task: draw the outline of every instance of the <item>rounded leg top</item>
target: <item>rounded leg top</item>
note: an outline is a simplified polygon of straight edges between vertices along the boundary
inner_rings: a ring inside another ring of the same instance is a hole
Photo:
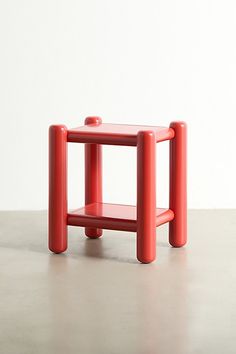
[[[84,124],[85,122],[85,125],[93,124],[97,124],[98,125],[102,123],[102,119],[100,117],[94,116],[90,116],[92,117],[88,117],[86,118]]]

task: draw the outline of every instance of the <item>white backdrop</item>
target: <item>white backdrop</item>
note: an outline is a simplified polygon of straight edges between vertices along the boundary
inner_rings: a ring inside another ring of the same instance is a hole
[[[45,209],[47,205],[47,173],[48,125],[61,122],[69,127],[80,126],[87,115],[100,115],[104,122],[156,125],[168,125],[171,120],[186,120],[189,126],[188,181],[188,204],[190,208],[227,208],[236,207],[235,183],[236,179],[235,157],[236,101],[236,0],[147,0],[143,1],[133,0],[39,0],[0,0],[0,101],[1,137],[0,209]],[[104,201],[134,204],[136,196],[135,165],[135,148],[117,147],[104,147]],[[83,205],[83,145],[71,144],[69,164],[69,197],[70,207]],[[168,142],[158,145],[157,197],[158,205],[166,206],[168,197]]]

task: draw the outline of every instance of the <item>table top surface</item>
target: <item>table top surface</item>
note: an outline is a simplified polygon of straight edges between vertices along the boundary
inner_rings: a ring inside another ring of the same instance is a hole
[[[139,131],[154,131],[156,134],[161,133],[167,133],[171,131],[171,128],[164,127],[160,126],[148,126],[138,125],[118,124],[103,123],[99,124],[90,124],[68,130],[75,132],[84,132],[96,134],[114,135],[127,136],[135,136],[137,135]]]

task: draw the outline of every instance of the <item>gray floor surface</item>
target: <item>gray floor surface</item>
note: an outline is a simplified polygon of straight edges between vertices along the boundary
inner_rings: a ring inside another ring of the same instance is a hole
[[[186,354],[236,354],[236,210],[197,210],[189,212],[189,242],[184,248],[176,249],[169,247],[167,239],[167,225],[157,228],[157,262],[147,265],[138,264],[135,257],[135,234],[123,232],[105,231],[102,239],[92,240],[83,237],[83,228],[69,227],[69,249],[64,255],[54,255],[47,250],[47,217],[45,212],[0,212],[0,354],[68,354],[72,353],[91,354]]]

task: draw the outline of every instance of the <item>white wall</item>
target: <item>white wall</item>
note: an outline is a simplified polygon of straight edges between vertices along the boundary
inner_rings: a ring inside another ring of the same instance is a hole
[[[80,126],[87,115],[100,115],[105,122],[156,125],[168,125],[171,120],[186,120],[189,126],[189,208],[227,208],[236,207],[235,181],[236,177],[235,161],[236,75],[236,2],[227,0],[147,0],[143,1],[131,0],[83,0],[7,0],[0,3],[0,100],[1,138],[0,209],[45,209],[47,205],[47,148],[48,126],[54,123],[61,123],[71,127]],[[104,199],[108,201],[130,203],[135,203],[135,148],[104,147]],[[83,204],[83,146],[73,143],[70,147],[70,207]],[[167,201],[168,173],[167,168],[167,143],[158,145],[158,205],[165,205]]]

